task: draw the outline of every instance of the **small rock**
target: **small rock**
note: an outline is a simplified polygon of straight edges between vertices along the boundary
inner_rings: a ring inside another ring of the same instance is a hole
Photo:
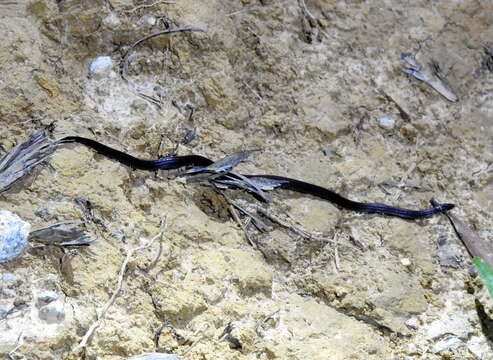
[[[0,275],[0,282],[2,285],[3,286],[7,286],[10,284],[8,283],[12,283],[16,280],[17,276],[15,274],[11,273],[4,273]]]
[[[3,210],[0,213],[0,262],[4,262],[20,256],[27,246],[27,239],[31,227],[29,223],[22,221],[16,214]]]
[[[89,70],[91,77],[98,78],[102,78],[109,75],[114,65],[112,59],[108,56],[100,56],[93,60],[90,65]]]
[[[143,22],[149,26],[153,26],[155,25],[157,21],[156,17],[149,15],[150,16],[146,16],[143,18]]]
[[[51,324],[55,323],[59,323],[63,321],[65,318],[65,313],[63,307],[63,306],[60,302],[56,302],[56,301],[51,303],[40,308],[39,313],[39,318]]]
[[[15,297],[16,294],[14,290],[5,288],[2,288],[0,292],[0,293],[6,297],[12,298]]]
[[[15,297],[16,294],[14,290],[18,287],[21,281],[18,277],[18,276],[12,273],[2,273],[4,274],[0,274],[0,294],[4,295],[6,297],[11,297],[9,298]]]
[[[464,345],[462,341],[459,338],[455,337],[448,337],[446,338],[441,340],[436,343],[432,348],[432,352],[434,353],[438,353],[451,349],[455,349],[459,347]]]
[[[473,330],[470,325],[469,322],[465,316],[445,317],[444,318],[437,320],[428,325],[427,336],[430,339],[437,339],[441,338],[446,335],[455,335],[456,338],[466,339]]]
[[[110,29],[114,29],[118,27],[120,25],[120,21],[118,17],[113,13],[110,13],[109,15],[105,17],[102,21],[105,26]]]
[[[417,318],[409,318],[405,323],[405,324],[408,328],[413,330],[417,330],[419,326],[419,322]]]
[[[395,126],[395,122],[393,119],[386,117],[382,117],[378,119],[379,126],[384,129],[387,130],[392,130]]]
[[[46,291],[44,292],[39,294],[37,298],[37,302],[38,306],[43,306],[48,304],[58,299],[58,295],[53,291]]]
[[[484,238],[493,238],[493,231],[483,230],[484,231],[479,231],[479,235]]]
[[[479,336],[474,336],[469,339],[469,340],[466,346],[478,359],[483,359],[486,354],[490,352],[490,348],[487,342],[483,342]]]
[[[401,258],[400,260],[402,265],[408,267],[411,265],[411,260],[410,262],[409,258]]]
[[[437,252],[441,265],[446,267],[459,268],[460,266],[460,261],[458,256],[458,252],[456,248],[452,243],[448,241],[448,235],[443,233],[442,232],[439,236],[437,244]]]
[[[7,307],[3,306],[0,306],[0,319],[2,319],[4,317],[8,310]]]

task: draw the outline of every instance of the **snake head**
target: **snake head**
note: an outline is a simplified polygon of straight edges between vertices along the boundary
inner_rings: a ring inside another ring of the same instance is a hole
[[[434,209],[438,210],[438,212],[442,212],[450,210],[454,208],[455,206],[454,204],[446,203],[441,203],[434,199],[431,199],[430,202]]]

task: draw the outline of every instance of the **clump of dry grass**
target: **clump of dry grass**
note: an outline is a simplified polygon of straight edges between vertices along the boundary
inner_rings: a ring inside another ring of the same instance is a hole
[[[53,153],[57,145],[57,141],[49,141],[48,137],[54,127],[49,126],[48,127],[31,135],[26,141],[15,146],[0,158],[0,193],[6,191],[16,182],[28,174],[31,170],[42,162]]]

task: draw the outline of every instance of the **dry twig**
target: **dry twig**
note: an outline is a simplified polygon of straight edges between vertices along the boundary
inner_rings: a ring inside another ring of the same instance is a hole
[[[116,288],[113,294],[103,307],[100,313],[98,314],[97,319],[89,328],[83,337],[81,341],[74,350],[83,349],[87,346],[90,339],[93,334],[99,326],[106,316],[107,312],[114,303],[121,291],[123,286],[125,272],[126,272],[128,264],[136,252],[149,248],[154,242],[158,238],[162,236],[162,230],[160,233],[153,237],[147,244],[134,248],[129,249],[120,269]]]
[[[229,208],[230,211],[234,219],[240,226],[243,231],[248,242],[253,248],[257,248],[256,244],[253,241],[248,231],[247,226],[241,219],[238,212],[233,204],[230,203]]]
[[[204,331],[208,329],[210,325],[209,323],[205,322],[204,322],[190,335],[186,337],[183,341],[184,344],[191,342],[191,339],[201,333],[201,337],[199,339],[192,343],[192,344],[183,354],[183,356],[187,354],[193,347],[203,339],[204,335]]]
[[[155,258],[151,263],[146,269],[147,273],[148,272],[154,268],[159,260],[160,257],[162,253],[163,247],[163,241],[162,243],[164,233],[165,233],[167,225],[167,214],[161,221],[159,237],[159,247],[158,252]]]
[[[122,76],[125,80],[125,75],[128,69],[128,60],[130,55],[135,47],[144,42],[155,37],[165,34],[178,32],[189,31],[204,31],[208,28],[202,27],[197,27],[188,26],[184,27],[180,27],[173,29],[164,30],[154,33],[143,38],[135,42],[130,48],[125,55],[122,61]]]
[[[316,240],[318,241],[334,243],[334,240],[319,236],[313,234],[298,226],[292,225],[276,216],[272,214],[266,209],[262,207],[257,205],[253,205],[257,212],[261,214],[273,222],[281,226],[286,228],[294,233],[300,237],[306,239]]]
[[[24,355],[20,355],[16,353],[19,348],[24,344],[23,337],[23,332],[21,332],[17,338],[15,347],[8,353],[8,358],[11,360],[16,360],[20,358],[21,359],[26,359],[26,357]],[[16,357],[19,356],[21,357]]]
[[[264,335],[260,332],[260,330],[265,323],[269,320],[274,318],[280,311],[282,309],[279,309],[274,312],[270,314],[258,322],[255,327],[255,331],[259,337]]]
[[[157,5],[164,4],[176,4],[176,2],[172,1],[168,1],[160,0],[150,4],[143,4],[135,7],[129,10],[125,10],[124,12],[128,14],[130,14],[144,8],[148,8],[153,7]]]
[[[320,24],[318,20],[309,10],[304,0],[299,0],[299,4],[301,8],[303,15],[307,17],[310,21],[310,23],[319,28],[320,33],[329,38],[329,34],[321,28]]]
[[[334,242],[333,248],[334,254],[334,262],[335,272],[338,273],[340,268],[340,261],[338,247],[338,232],[337,230],[334,234],[333,240]]]

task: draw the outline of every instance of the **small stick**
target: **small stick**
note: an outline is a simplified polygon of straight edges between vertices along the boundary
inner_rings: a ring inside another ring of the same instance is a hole
[[[236,210],[235,205],[233,202],[226,194],[216,187],[217,191],[221,194],[229,205],[229,209],[234,219],[240,226],[243,231],[248,242],[253,248],[257,249],[257,247],[255,243],[251,238],[246,225],[242,222],[239,214],[237,208]]]
[[[269,315],[258,322],[255,327],[255,332],[256,332],[258,336],[262,336],[262,335],[259,330],[260,330],[261,326],[263,326],[267,321],[271,319],[277,314],[280,312],[280,309],[279,309],[274,312],[270,314]]]
[[[340,266],[340,262],[338,248],[338,233],[339,232],[335,231],[334,236],[334,262],[336,273],[339,273]]]
[[[126,257],[123,262],[120,269],[116,288],[113,294],[103,307],[102,311],[98,314],[97,319],[90,327],[85,334],[79,344],[74,350],[83,349],[87,346],[89,341],[91,337],[95,331],[99,326],[106,316],[108,310],[114,303],[121,291],[123,286],[124,276],[127,269],[128,264],[135,253],[141,250],[143,250],[152,246],[153,242],[162,235],[162,231],[152,238],[147,244],[128,250]]]
[[[156,331],[154,337],[155,350],[157,351],[159,348],[159,340],[163,330],[167,327],[171,327],[171,323],[167,321],[165,321]]]
[[[197,341],[193,342],[190,346],[183,354],[183,356],[187,354],[195,345],[203,339],[204,336],[202,332],[209,328],[210,324],[206,322],[203,323],[203,324],[199,326],[197,330],[191,335],[186,337],[183,342],[185,344],[190,341],[191,341],[192,338],[196,336],[200,333],[202,333],[202,335]]]
[[[123,11],[126,13],[132,13],[140,9],[152,7],[161,4],[176,4],[176,2],[172,1],[168,1],[160,0],[150,4],[143,4],[135,7],[132,9]]]
[[[262,101],[263,99],[255,90],[244,81],[243,82],[244,84],[247,88],[248,89],[252,92],[259,101]]]
[[[16,353],[19,348],[24,344],[23,337],[23,332],[21,331],[16,341],[16,344],[14,348],[10,351],[9,350],[8,356],[10,360],[15,360],[15,359],[14,355],[18,355]],[[24,358],[25,360],[25,355],[21,355],[23,360]]]
[[[249,6],[248,6],[242,9],[240,9],[236,11],[226,14],[226,16],[233,16],[246,11],[256,7],[257,6],[251,5]]]
[[[167,225],[167,214],[161,222],[159,237],[159,247],[158,252],[155,258],[151,263],[146,269],[146,273],[153,269],[156,265],[162,253],[163,248],[163,244],[162,242],[164,233],[165,233]]]
[[[256,244],[253,242],[247,229],[243,222],[241,220],[239,216],[238,212],[234,206],[235,205],[230,204],[229,207],[229,209],[234,219],[240,226],[243,231],[248,242],[253,248],[257,248]]]
[[[267,225],[263,223],[260,219],[252,214],[236,203],[231,204],[239,210],[249,218],[250,222],[253,222],[254,226],[261,232],[269,232],[270,230]]]
[[[130,48],[125,55],[122,62],[123,63],[122,76],[125,80],[125,75],[128,69],[128,59],[130,55],[134,48],[143,42],[155,37],[165,34],[178,32],[189,31],[204,31],[208,28],[202,27],[195,27],[187,26],[185,27],[180,27],[173,29],[164,30],[154,33],[143,38],[135,42]]]
[[[316,20],[316,18],[308,9],[304,0],[300,0],[300,3],[302,8],[306,15],[312,19],[312,20]]]
[[[323,237],[316,236],[303,229],[290,224],[271,214],[265,209],[258,205],[254,205],[255,209],[261,214],[268,218],[270,220],[277,224],[290,230],[302,238],[315,240],[320,241],[327,241],[334,244],[334,240]]]
[[[146,100],[157,106],[160,109],[162,109],[162,101],[154,98],[141,92],[138,92],[137,95],[145,100]]]
[[[310,18],[313,22],[318,22],[317,18],[309,11],[307,6],[304,0],[299,0],[302,10],[306,16]],[[329,34],[323,30],[321,29],[320,28],[320,32],[328,38],[329,38]],[[318,26],[320,26],[319,24]]]

